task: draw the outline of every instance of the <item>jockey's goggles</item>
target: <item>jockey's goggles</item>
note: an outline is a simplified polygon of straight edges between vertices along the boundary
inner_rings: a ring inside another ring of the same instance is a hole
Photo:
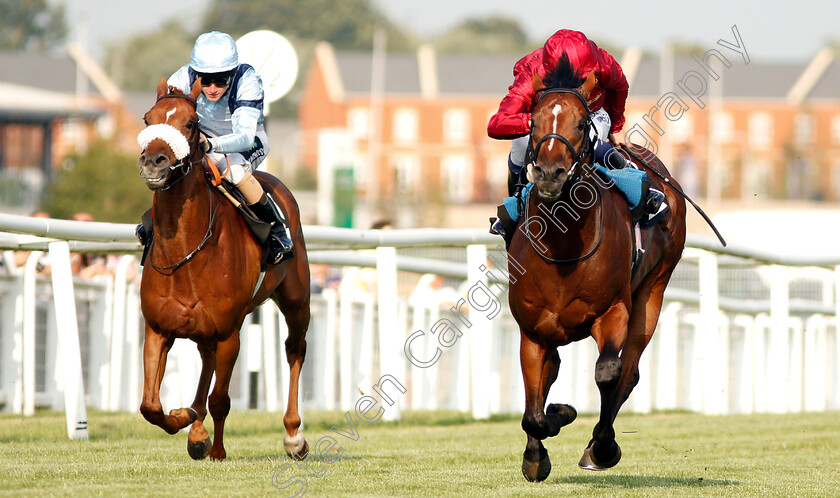
[[[206,87],[212,85],[219,87],[229,86],[233,76],[233,72],[229,71],[221,73],[200,73],[196,72],[196,76],[200,78],[202,87]]]

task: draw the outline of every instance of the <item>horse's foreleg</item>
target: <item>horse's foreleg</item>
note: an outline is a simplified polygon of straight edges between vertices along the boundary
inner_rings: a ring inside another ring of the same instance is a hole
[[[144,381],[143,398],[139,409],[147,421],[162,428],[169,434],[174,434],[192,422],[188,414],[172,413],[164,415],[160,398],[160,387],[165,371],[168,353],[175,339],[164,337],[152,329],[147,323],[145,327],[144,354]]]
[[[240,347],[239,332],[235,331],[227,340],[218,343],[215,356],[216,360],[215,372],[216,380],[209,398],[209,411],[214,423],[214,432],[213,443],[209,455],[212,460],[223,460],[226,456],[223,440],[225,420],[230,410],[230,401],[229,392],[230,380]]]
[[[625,305],[619,304],[612,307],[610,311],[595,321],[591,333],[598,345],[600,353],[595,366],[595,380],[601,396],[601,407],[599,420],[593,431],[593,436],[579,464],[583,468],[594,470],[602,470],[616,465],[621,457],[620,448],[615,440],[615,431],[613,425],[614,415],[620,405],[616,399],[616,394],[623,371],[632,369],[625,369],[619,354],[627,337],[629,314]]]
[[[562,427],[572,422],[576,416],[576,411],[569,405],[550,404],[546,411],[545,406],[546,399],[551,386],[557,377],[560,363],[559,355],[556,349],[547,351],[540,345],[531,340],[523,330],[521,334],[520,351],[520,358],[525,388],[526,406],[522,421],[522,427],[528,436],[528,441],[523,456],[522,473],[530,481],[541,481],[547,478],[551,469],[550,460],[541,440],[558,434]]]
[[[198,348],[202,359],[202,366],[195,398],[191,407],[196,416],[196,421],[191,425],[188,441],[188,454],[194,459],[203,459],[209,454],[212,442],[206,429],[203,423],[207,413],[207,400],[212,376],[216,366],[215,352],[199,344]]]

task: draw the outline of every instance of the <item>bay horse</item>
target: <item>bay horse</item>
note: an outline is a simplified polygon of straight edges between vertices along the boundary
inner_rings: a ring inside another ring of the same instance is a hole
[[[584,79],[577,76],[567,60],[544,79],[535,74],[533,86],[539,98],[533,109],[528,178],[534,184],[508,250],[509,260],[519,266],[518,273],[511,269],[509,305],[520,328],[520,359],[525,389],[526,403],[521,425],[528,437],[521,470],[528,481],[546,480],[552,467],[542,440],[557,435],[562,427],[572,422],[578,414],[571,405],[553,403],[546,405],[550,388],[557,378],[561,363],[557,348],[592,336],[599,350],[594,377],[601,396],[600,416],[579,464],[583,469],[602,470],[616,465],[622,456],[613,425],[619,409],[639,380],[638,360],[654,332],[662,305],[664,290],[681,256],[685,240],[685,201],[656,174],[648,174],[651,186],[665,192],[670,211],[658,224],[640,231],[640,242],[645,251],[634,270],[634,228],[626,197],[592,170],[591,118],[587,101],[597,80],[592,72]],[[630,146],[634,153],[648,158],[644,167],[653,168],[678,189],[678,185],[661,162],[650,152],[638,146]]]
[[[298,391],[299,378],[306,351],[305,335],[310,321],[309,267],[297,203],[289,190],[273,176],[255,171],[254,176],[271,192],[286,214],[293,243],[293,257],[275,265],[269,264],[261,277],[261,247],[245,220],[231,201],[207,182],[204,170],[204,150],[199,145],[199,126],[195,103],[201,91],[200,80],[196,81],[188,95],[168,85],[163,78],[157,88],[157,101],[144,117],[151,139],[139,157],[139,167],[147,185],[153,192],[153,235],[147,247],[147,259],[141,282],[141,306],[145,321],[143,397],[140,410],[145,419],[172,435],[191,424],[188,440],[188,454],[195,459],[223,460],[226,456],[223,440],[225,420],[230,410],[229,384],[240,346],[240,329],[246,316],[270,297],[285,316],[289,332],[285,346],[290,369],[289,396],[283,421],[285,426],[284,447],[287,454],[299,459],[308,454],[308,445],[299,428]],[[195,399],[190,407],[175,409],[164,415],[159,395],[168,352],[176,338],[189,338],[197,344],[202,363]],[[203,423],[209,408],[215,427],[212,441]],[[210,393],[211,379],[214,373],[216,380]]]

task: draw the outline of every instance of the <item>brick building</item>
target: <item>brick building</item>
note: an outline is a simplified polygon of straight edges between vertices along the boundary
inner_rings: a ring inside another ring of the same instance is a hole
[[[121,94],[104,75],[99,67],[79,46],[69,45],[65,53],[57,54],[44,54],[24,52],[0,52],[0,191],[3,195],[0,204],[5,209],[24,212],[32,208],[39,198],[43,187],[61,166],[64,158],[71,153],[83,151],[97,136],[111,136],[122,127],[124,117]]]
[[[323,171],[334,158],[337,141],[341,141],[342,163],[352,164],[357,205],[381,212],[405,204],[444,206],[444,225],[449,225],[470,203],[496,203],[505,192],[507,142],[488,139],[485,125],[512,81],[512,68],[518,56],[436,54],[430,47],[422,47],[414,54],[387,54],[377,60],[369,53],[335,52],[329,44],[318,45],[300,104],[301,165],[329,182]],[[654,141],[659,154],[689,191],[701,198],[726,201],[791,200],[840,201],[840,62],[828,48],[809,61],[782,62],[756,61],[718,47],[703,54],[677,56],[667,53],[649,56],[631,48],[618,56],[630,83],[625,131],[632,142]],[[421,226],[436,222],[417,215],[407,220]]]

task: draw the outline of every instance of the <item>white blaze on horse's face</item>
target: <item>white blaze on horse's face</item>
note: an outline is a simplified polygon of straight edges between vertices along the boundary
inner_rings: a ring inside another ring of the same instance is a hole
[[[558,115],[562,112],[562,107],[560,104],[556,104],[552,110],[552,114],[554,115],[554,119],[552,129],[552,133],[557,134]],[[548,144],[548,150],[550,151],[552,150],[555,139],[551,138]]]
[[[168,123],[170,117],[176,112],[177,108],[175,107],[174,106],[171,110],[166,113],[166,118],[165,122]]]

